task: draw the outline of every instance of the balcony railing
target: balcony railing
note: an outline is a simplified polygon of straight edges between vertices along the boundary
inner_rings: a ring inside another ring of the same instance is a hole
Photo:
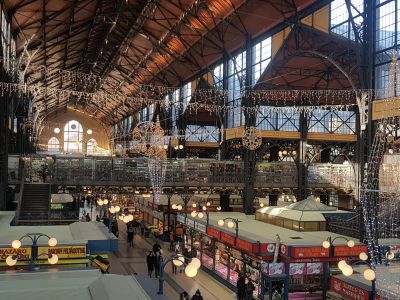
[[[88,157],[57,157],[52,159],[37,155],[25,158],[26,173],[25,182],[43,182],[44,180],[53,184],[64,185],[72,184],[83,185],[112,185],[151,186],[147,159],[143,158]],[[208,159],[180,159],[178,160],[165,160],[161,162],[165,169],[165,186],[220,186],[243,187],[244,165],[242,161],[224,161]],[[317,163],[309,166],[307,173],[307,187],[314,188],[329,188],[354,189],[355,183],[355,178],[353,166],[344,164],[325,164]],[[298,188],[298,166],[293,162],[259,162],[256,166],[255,187],[276,188]],[[44,171],[47,175],[42,177]]]

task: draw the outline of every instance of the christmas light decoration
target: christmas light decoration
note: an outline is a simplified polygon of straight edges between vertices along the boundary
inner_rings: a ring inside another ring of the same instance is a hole
[[[262,138],[257,135],[257,128],[255,127],[247,127],[244,132],[244,134],[242,138],[242,145],[250,150],[255,150],[259,148],[261,146],[262,142]]]

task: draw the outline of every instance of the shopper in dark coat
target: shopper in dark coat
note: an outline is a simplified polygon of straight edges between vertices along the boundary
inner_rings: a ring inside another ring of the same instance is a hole
[[[134,233],[135,235],[134,229],[133,225],[132,227],[131,225],[128,229],[127,236],[128,245],[132,248],[133,247]]]
[[[148,274],[151,279],[152,275],[154,269],[155,261],[155,257],[153,252],[151,250],[147,256],[146,262],[147,261]]]
[[[156,254],[160,252],[161,248],[160,244],[157,242],[153,245],[153,252]]]
[[[242,274],[238,279],[236,287],[237,287],[237,299],[239,300],[243,300],[245,299],[246,289],[246,285],[245,278]]]
[[[248,281],[246,285],[246,298],[244,299],[248,300],[252,300],[254,299],[253,294],[253,293],[255,289],[255,287],[253,283],[249,278]]]
[[[180,295],[180,300],[190,300],[189,297],[188,293],[185,291],[183,291]]]
[[[159,252],[156,252],[154,260],[154,267],[155,273],[155,277],[158,278],[159,273],[160,269],[160,265],[162,258],[161,260],[161,256]]]
[[[192,297],[191,300],[203,300],[203,298],[199,290],[198,289]]]

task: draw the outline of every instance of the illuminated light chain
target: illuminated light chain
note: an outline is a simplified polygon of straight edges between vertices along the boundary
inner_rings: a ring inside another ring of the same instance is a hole
[[[262,138],[258,136],[256,127],[247,127],[244,132],[242,139],[242,143],[244,147],[248,148],[250,150],[255,150],[259,148],[261,146],[262,142]]]
[[[354,90],[321,90],[317,91],[305,90],[280,90],[254,91],[250,92],[243,90],[241,92],[242,96],[257,102],[254,107],[246,107],[239,105],[219,105],[208,102],[215,102],[222,97],[228,96],[218,90],[196,90],[191,97],[197,96],[201,98],[202,102],[189,103],[186,108],[189,112],[195,112],[202,110],[219,113],[224,113],[239,109],[243,112],[256,112],[259,106],[261,108],[264,100],[266,105],[273,105],[271,109],[276,106],[281,105],[290,105],[298,111],[310,111],[319,107],[341,110],[350,108],[356,105],[352,103],[356,96]],[[137,96],[132,97],[121,95],[112,95],[105,92],[97,92],[93,93],[68,89],[53,88],[36,85],[0,82],[0,87],[1,93],[30,93],[36,97],[48,95],[53,95],[62,99],[66,99],[72,96],[82,100],[90,101],[94,103],[103,104],[105,109],[111,109],[115,107],[110,103],[118,102],[126,106],[127,104],[139,107],[147,106],[151,104],[157,104],[163,109],[172,108],[181,110],[185,109],[184,104],[180,102],[176,102],[163,99],[160,95],[165,95],[166,91],[163,93],[151,95],[152,88],[147,87],[143,87],[137,92]],[[305,98],[318,100],[319,105],[313,105],[297,106],[292,101],[301,98]],[[342,104],[331,104],[333,98],[336,103],[339,99]],[[372,93],[372,90],[359,90],[358,92],[367,92]],[[164,90],[164,87],[157,87],[156,89]]]
[[[384,119],[378,122],[372,145],[369,154],[367,162],[367,169],[364,175],[360,198],[365,229],[365,237],[367,244],[372,267],[376,273],[376,287],[379,294],[383,299],[391,300],[397,298],[400,293],[400,279],[398,275],[392,274],[388,268],[393,268],[396,266],[390,266],[388,262],[392,249],[398,246],[400,223],[400,193],[398,189],[400,181],[400,157],[396,139],[398,128],[399,119],[395,117],[394,118]],[[385,88],[386,90],[385,97],[393,97],[393,93],[397,88],[397,76],[398,72],[397,57],[397,51],[394,51],[388,83]],[[391,98],[383,102],[385,106],[396,98]]]
[[[154,200],[156,203],[160,203],[160,199],[165,180],[166,166],[166,160],[157,158],[158,157],[148,158],[148,170],[150,177],[151,186],[152,186]]]

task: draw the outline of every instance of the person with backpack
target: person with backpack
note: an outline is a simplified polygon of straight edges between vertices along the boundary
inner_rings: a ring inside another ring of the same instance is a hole
[[[239,300],[243,300],[245,299],[246,289],[246,284],[244,275],[240,275],[237,282],[237,299]]]

